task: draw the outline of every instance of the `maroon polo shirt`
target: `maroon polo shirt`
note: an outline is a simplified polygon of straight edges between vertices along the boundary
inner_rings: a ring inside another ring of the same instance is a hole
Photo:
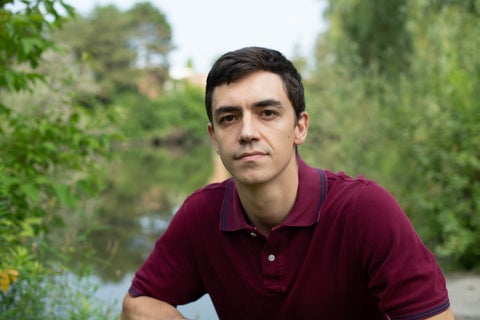
[[[375,183],[361,178],[353,179],[341,173],[337,174],[309,167],[299,157],[299,184],[296,202],[284,222],[272,230],[267,239],[248,223],[233,180],[207,186],[188,197],[175,215],[166,231],[158,240],[152,253],[137,272],[130,289],[131,296],[147,295],[177,305],[189,303],[209,293],[220,319],[389,319],[425,319],[446,310],[450,306],[444,278],[431,252],[425,247],[400,207],[390,194]]]

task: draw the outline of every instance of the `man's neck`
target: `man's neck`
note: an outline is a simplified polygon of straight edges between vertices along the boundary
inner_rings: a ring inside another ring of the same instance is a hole
[[[295,166],[295,172],[291,172],[271,182],[259,185],[242,185],[237,184],[237,190],[243,207],[251,223],[264,235],[268,236],[272,228],[282,223],[291,211],[296,199],[298,187],[298,168]]]

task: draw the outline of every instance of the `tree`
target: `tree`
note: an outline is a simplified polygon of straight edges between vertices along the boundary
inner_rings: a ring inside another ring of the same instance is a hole
[[[378,1],[343,0],[339,1],[329,1],[329,6],[327,10],[327,16],[331,22],[331,39],[335,47],[335,52],[337,59],[342,60],[345,53],[347,59],[352,56],[349,50],[353,50],[364,66],[371,66],[376,65],[380,70],[395,73],[400,72],[407,68],[411,45],[411,39],[407,23],[408,13],[408,0],[384,0]]]
[[[169,66],[168,59],[168,55],[172,48],[171,28],[164,14],[148,2],[135,3],[134,7],[127,11],[129,18],[129,27],[132,31],[130,37],[129,43],[136,53],[137,66],[148,68],[161,67],[167,70]]]
[[[135,92],[137,88],[138,75],[134,67],[136,56],[135,52],[129,48],[128,41],[130,34],[128,28],[129,21],[126,15],[113,5],[106,6],[97,6],[89,16],[85,18],[79,16],[74,20],[69,21],[62,30],[55,34],[55,39],[60,43],[67,45],[73,52],[77,60],[87,62],[87,64],[94,72],[95,80],[99,87],[99,91],[96,96],[102,103],[107,104],[111,101],[113,95],[119,92]]]
[[[397,115],[406,133],[399,136],[400,156],[403,160],[403,166],[408,166],[409,170],[404,170],[405,186],[399,191],[405,196],[407,206],[412,212],[413,221],[419,226],[425,239],[441,259],[450,266],[469,270],[480,267],[480,164],[480,144],[477,138],[480,133],[480,106],[479,102],[480,96],[479,59],[480,39],[476,36],[480,31],[479,17],[478,13],[462,3],[444,3],[440,6],[422,7],[426,4],[419,2],[412,12],[417,14],[413,30],[415,34],[415,59],[412,63],[411,77],[399,81],[397,96],[401,106]],[[420,191],[413,194],[407,189],[414,184]]]
[[[419,1],[381,1],[371,5],[354,1],[331,1],[329,15],[332,27],[318,39],[316,51],[317,66],[306,86],[310,97],[310,113],[321,122],[312,123],[310,136],[314,141],[313,151],[322,149],[322,153],[306,150],[309,157],[338,170],[348,170],[353,175],[363,173],[385,185],[398,199],[426,243],[435,253],[445,267],[468,270],[480,267],[480,187],[479,122],[480,66],[479,17],[475,1]],[[392,20],[385,23],[386,16]]]
[[[0,90],[15,91],[25,90],[36,80],[42,79],[42,75],[34,71],[41,61],[42,53],[53,47],[54,44],[50,38],[44,36],[44,32],[50,32],[65,22],[65,17],[61,16],[55,7],[57,1],[37,1],[33,3],[23,2],[12,0],[8,0],[0,2],[0,53]],[[62,8],[66,11],[68,15],[73,15],[73,8],[62,1],[58,1]],[[24,63],[32,68],[23,68]]]
[[[83,110],[72,106],[73,82],[78,73],[71,70],[77,66],[70,60],[57,54],[61,51],[51,39],[51,33],[74,13],[72,8],[61,1],[34,1],[2,2],[0,9],[0,90],[1,94],[0,105],[0,203],[0,279],[2,284],[0,294],[0,319],[48,319],[62,317],[69,313],[71,317],[92,317],[99,312],[92,300],[87,309],[78,300],[87,298],[81,293],[73,293],[77,299],[73,304],[66,302],[73,296],[59,277],[58,271],[65,268],[58,259],[66,256],[49,242],[49,230],[64,224],[59,209],[69,208],[72,215],[77,201],[98,193],[100,181],[95,171],[106,154],[109,136],[98,127],[89,127],[96,124]],[[60,291],[63,295],[57,300],[49,300],[50,296]],[[52,254],[56,259],[47,258],[47,254]]]
[[[130,40],[130,44],[137,54],[136,65],[142,70],[140,91],[151,98],[158,97],[165,81],[169,78],[169,67],[168,54],[173,48],[171,42],[171,29],[164,14],[154,7],[148,2],[142,2],[137,4],[127,12],[130,18],[130,23],[129,25],[132,30],[132,35]]]
[[[158,95],[168,75],[169,62],[168,55],[172,49],[171,40],[171,29],[164,15],[156,8],[147,2],[138,3],[128,11],[123,12],[113,5],[101,6],[96,6],[92,12],[85,17],[79,17],[67,24],[63,30],[54,37],[60,42],[72,48],[78,60],[88,61],[92,68],[100,88],[98,97],[103,104],[111,103],[115,95],[125,93],[141,93],[154,96]]]

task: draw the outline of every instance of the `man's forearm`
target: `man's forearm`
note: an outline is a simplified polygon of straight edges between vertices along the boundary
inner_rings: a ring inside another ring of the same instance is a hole
[[[121,316],[121,320],[185,320],[186,318],[173,306],[167,303],[150,297],[142,296],[134,298],[127,294],[123,301],[123,306]]]
[[[451,309],[452,308],[450,308],[440,314],[431,318],[426,319],[428,320],[455,320],[453,313]]]

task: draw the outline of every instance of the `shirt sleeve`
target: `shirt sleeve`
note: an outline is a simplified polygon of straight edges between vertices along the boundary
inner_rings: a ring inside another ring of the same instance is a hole
[[[448,309],[449,301],[444,277],[433,255],[422,242],[408,218],[393,197],[385,190],[373,182],[364,186],[357,199],[354,211],[355,231],[355,245],[358,258],[369,279],[369,290],[379,301],[381,308],[393,319],[423,319],[431,317]]]
[[[165,232],[156,242],[154,249],[136,273],[129,291],[130,295],[135,296],[149,296],[169,303],[175,306],[185,304],[194,301],[203,295],[205,291],[201,278],[196,267],[194,249],[192,246],[193,232],[186,203],[175,214]]]

